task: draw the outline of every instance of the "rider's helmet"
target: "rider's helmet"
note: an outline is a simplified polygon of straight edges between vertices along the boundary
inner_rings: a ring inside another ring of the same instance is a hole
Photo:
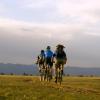
[[[41,50],[41,53],[44,53],[44,50]]]
[[[63,48],[62,49],[66,47],[61,44],[59,44],[55,47],[59,48]]]
[[[47,46],[47,50],[50,50],[52,48],[49,46]]]

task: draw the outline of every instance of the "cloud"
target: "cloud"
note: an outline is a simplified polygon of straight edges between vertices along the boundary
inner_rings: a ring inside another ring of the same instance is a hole
[[[100,33],[95,33],[91,32],[93,33],[86,33],[86,34],[95,36],[99,37],[98,36],[100,37]]]
[[[28,8],[32,9],[36,8],[34,9],[39,8],[40,8],[40,9],[45,6],[47,5],[50,0],[20,0],[22,1],[18,0],[18,4],[23,8],[27,8],[30,9]]]
[[[4,17],[0,17],[0,53],[0,61],[7,61],[18,62],[29,63],[33,62],[31,57],[32,55],[36,56],[42,48],[44,49],[47,45],[51,45],[54,49],[55,45],[60,42],[61,43],[68,47],[68,57],[70,65],[79,65],[90,66],[94,65],[95,66],[100,66],[99,61],[96,59],[100,59],[100,55],[98,53],[100,50],[99,46],[96,44],[99,44],[100,42],[100,5],[99,7],[100,1],[98,0],[48,0],[16,0],[18,1],[9,2],[8,6],[4,4],[3,2],[3,7],[0,0],[0,7],[4,9],[8,7],[15,8],[13,9],[7,9],[7,13],[3,14],[2,13],[5,10],[1,10],[1,14],[1,16],[5,16],[5,19]]]
[[[73,24],[77,24],[75,23],[87,25],[88,24],[94,24],[98,22],[99,20],[100,22],[100,12],[99,14],[100,10],[100,5],[99,7],[100,1],[98,0],[87,0],[89,1],[85,0],[36,0],[38,1],[34,0],[21,0],[23,1],[18,1],[20,6],[23,8],[25,8],[27,12],[27,8],[29,12],[30,10],[32,14],[33,12],[33,15],[37,15],[37,17],[39,16],[39,19],[38,20],[42,19],[44,23],[44,21],[45,21],[49,23],[50,22],[54,22],[70,24],[72,23]],[[40,18],[41,15],[42,18]]]
[[[86,25],[82,24],[84,25],[77,23],[78,24],[67,23],[69,24],[53,23],[39,23],[20,21],[12,19],[4,18],[0,18],[0,29],[3,31],[7,31],[4,33],[9,34],[14,34],[25,37],[25,36],[28,37],[26,36],[30,37],[45,38],[49,38],[65,40],[70,40],[74,38],[78,35],[86,34],[87,35],[92,35],[99,36],[99,31],[100,33],[99,26],[100,26],[99,23],[93,24],[95,25],[89,24],[84,24]]]
[[[63,16],[67,16],[65,17],[69,16],[74,18],[75,17],[81,22],[81,21],[84,22],[84,21],[87,22],[97,22],[95,21],[99,20],[99,16],[98,19],[94,16],[92,15],[95,15],[94,11],[100,10],[100,5],[99,7],[100,1],[98,0],[93,1],[95,0],[87,0],[89,1],[85,0],[63,0],[57,3],[58,13],[59,13]]]
[[[69,23],[69,24],[72,23],[86,24],[88,23],[93,24],[99,21],[100,15],[100,5],[99,7],[100,1],[98,0],[87,0],[89,1],[85,0],[17,0],[17,1],[14,8],[15,9],[18,14],[18,12],[20,13],[20,17],[22,16],[21,13],[27,15],[23,17],[23,19],[27,17],[31,18],[31,19],[38,21],[40,21],[45,22],[43,21],[50,22],[54,22]],[[20,11],[17,11],[15,8],[20,9]],[[35,19],[34,18],[34,16],[36,16]],[[25,14],[26,12],[28,14]]]
[[[7,9],[5,5],[1,2],[0,3],[0,13],[3,13],[7,11]]]
[[[40,1],[42,0],[36,0],[38,1],[31,2],[25,5],[24,7],[29,8],[36,8],[34,9],[39,8],[41,8],[39,9],[44,8],[44,6],[48,4],[48,1],[44,0]]]
[[[43,38],[41,37],[48,38],[56,38],[57,35],[57,38],[62,39],[67,39],[65,40],[69,39],[68,40],[72,38],[72,30],[69,28],[72,28],[72,26],[69,26],[64,24],[48,23],[43,24],[37,23],[30,23],[21,21],[11,20],[13,19],[8,19],[0,18],[0,24],[1,22],[0,27],[0,29],[4,30],[6,34],[15,34],[21,36],[28,36],[32,37],[30,36],[36,37]],[[77,30],[78,26],[75,28],[74,26],[73,31]]]

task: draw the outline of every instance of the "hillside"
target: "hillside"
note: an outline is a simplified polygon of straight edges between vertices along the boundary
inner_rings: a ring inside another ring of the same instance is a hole
[[[77,77],[64,77],[63,82],[61,86],[58,83],[57,86],[54,82],[54,79],[51,83],[45,82],[41,82],[39,81],[39,77],[25,76],[10,76],[4,75],[6,76],[0,76],[0,100],[100,100],[100,77],[81,77],[83,78]]]
[[[38,75],[39,73],[38,72],[38,68],[35,64],[33,65],[27,65],[17,64],[13,64],[7,63],[9,64],[0,63],[0,73],[10,74],[11,73],[17,74],[17,75],[25,73],[29,74]],[[92,68],[90,68],[86,67],[88,68],[79,67],[81,68],[77,67],[65,67],[64,72],[65,74],[76,75],[91,75],[100,76],[100,68],[94,68],[96,67]]]

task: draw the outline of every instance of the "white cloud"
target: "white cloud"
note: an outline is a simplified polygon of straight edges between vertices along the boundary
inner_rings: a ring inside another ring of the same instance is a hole
[[[46,38],[50,38],[63,39],[68,40],[72,38],[73,31],[78,30],[79,27],[77,25],[76,29],[74,25],[73,30],[72,32],[72,26],[69,26],[64,24],[48,23],[43,24],[37,23],[32,23],[20,21],[9,19],[0,18],[0,30],[5,31],[6,31],[5,34],[15,34],[20,36],[24,36],[27,37],[25,36],[31,37]]]
[[[89,24],[84,25],[83,23],[83,25],[78,23],[77,24],[73,24],[69,23],[68,24],[54,23],[47,23],[43,24],[41,23],[27,22],[15,20],[4,18],[0,18],[0,30],[5,31],[5,34],[15,34],[19,36],[29,37],[48,38],[58,39],[65,40],[70,40],[77,36],[78,35],[86,34],[89,35],[99,36],[99,31],[100,33],[99,26],[100,26],[99,24],[97,28],[97,26],[87,25]],[[1,32],[0,34],[2,34]]]
[[[0,3],[0,13],[5,13],[3,12],[7,11],[7,9],[5,5],[1,2]]]
[[[95,33],[91,32],[93,33],[86,33],[87,35],[91,35],[99,37],[98,36],[100,37],[100,33]]]
[[[40,9],[45,6],[48,2],[46,1],[37,1],[34,3],[30,3],[26,5],[26,8],[36,8],[34,9],[39,8],[40,8]]]
[[[40,8],[40,9],[45,6],[47,5],[50,0],[20,0],[22,1],[18,0],[18,4],[23,8],[30,8],[31,9],[36,8]]]
[[[51,15],[52,13],[52,19],[55,15],[56,13],[56,16],[61,17],[62,17],[61,21],[62,19],[64,23],[67,23],[69,19],[69,23],[73,23],[71,22],[76,23],[86,24],[88,23],[93,24],[99,21],[100,19],[99,20],[100,16],[100,5],[99,7],[100,1],[98,0],[87,0],[89,1],[85,0],[20,0],[22,1],[18,0],[19,5],[23,8],[28,9],[30,8],[31,11],[34,10],[37,12],[37,7],[39,11],[40,10],[43,8],[46,8],[42,10],[43,15],[44,13],[48,13],[45,11],[48,9],[48,11],[48,12],[52,12]],[[51,16],[45,16],[50,18],[51,18]],[[49,10],[48,8],[50,8]]]
[[[37,53],[37,50],[40,50],[43,46],[48,44],[49,43],[55,45],[59,42],[60,42],[64,43],[67,47],[67,41],[71,41],[69,45],[70,49],[68,55],[69,53],[71,58],[70,62],[71,62],[75,65],[73,62],[75,61],[76,63],[80,61],[82,63],[79,65],[84,65],[84,64],[88,65],[87,62],[88,61],[90,65],[92,63],[91,62],[98,66],[100,65],[98,60],[98,65],[96,64],[97,60],[95,61],[94,59],[100,59],[100,55],[97,55],[100,50],[100,49],[96,43],[100,43],[99,35],[100,33],[100,6],[100,1],[98,0],[17,0],[17,5],[14,1],[13,3],[17,6],[13,9],[15,10],[10,9],[6,9],[8,10],[7,16],[5,13],[5,18],[0,18],[0,44],[2,48],[0,51],[1,54],[7,56],[7,55],[18,56],[17,60],[19,57],[23,56],[23,58],[27,58],[31,49],[31,54],[34,50],[34,54]],[[0,0],[0,13],[5,11],[6,6],[1,4]],[[31,20],[33,17],[34,21],[29,22],[31,17]],[[14,16],[13,11],[17,10],[15,15]],[[17,18],[17,16],[19,20],[15,20],[14,18],[18,19]],[[10,2],[8,6],[12,5]],[[28,60],[26,60],[22,62],[27,62]],[[92,60],[90,59],[92,56],[93,58]],[[21,49],[23,50],[21,52],[20,49]],[[29,57],[29,62],[30,62],[30,58]],[[7,17],[11,16],[11,18]],[[12,51],[14,52],[12,55]],[[98,58],[95,56],[96,54]],[[50,13],[50,14],[47,13],[51,12]],[[24,19],[24,21],[21,20]],[[23,54],[23,55],[20,54],[24,53]],[[10,6],[13,7],[15,6]],[[19,10],[20,7],[20,12]],[[23,15],[25,14],[26,16]],[[43,15],[42,17],[40,16]],[[9,53],[10,50],[10,55]],[[3,58],[2,56],[1,59]]]
[[[99,0],[87,0],[89,1],[85,0],[63,0],[57,3],[58,13],[59,13],[63,16],[69,16],[75,18],[73,17],[78,17],[78,21],[79,19],[81,23],[82,20],[82,22],[86,21],[84,22],[92,22],[90,23],[98,21],[99,19],[100,18],[96,19],[98,18],[94,16],[94,12],[95,10],[99,10],[100,12],[100,4],[99,6],[100,2]]]

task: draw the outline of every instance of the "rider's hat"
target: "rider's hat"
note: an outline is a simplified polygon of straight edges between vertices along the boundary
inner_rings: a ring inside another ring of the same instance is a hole
[[[59,48],[62,47],[60,48],[64,48],[66,47],[61,44],[59,44],[55,47]]]
[[[44,52],[44,50],[41,50],[41,52]]]

